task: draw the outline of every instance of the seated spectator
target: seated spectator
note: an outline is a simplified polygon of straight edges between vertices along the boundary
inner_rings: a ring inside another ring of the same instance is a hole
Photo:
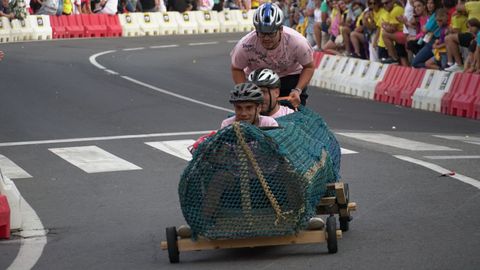
[[[465,10],[468,15],[468,19],[467,23],[468,31],[460,33],[454,33],[447,36],[445,41],[447,46],[448,59],[455,61],[447,64],[452,65],[444,70],[452,72],[464,70],[463,64],[463,60],[460,51],[460,47],[468,48],[471,44],[473,40],[474,43],[475,36],[478,31],[478,25],[476,25],[476,21],[480,20],[480,18],[476,18],[475,16],[480,16],[480,15],[477,15],[477,9],[480,11],[480,2],[466,2],[464,10],[459,4],[459,7],[456,9],[461,12]],[[467,8],[467,4],[470,4],[468,10]],[[478,3],[479,5],[475,5]]]
[[[476,48],[474,54],[474,66],[473,71],[476,73],[480,74],[480,31],[478,32],[477,33]]]
[[[341,32],[343,27],[347,26],[347,21],[348,9],[343,0],[338,1],[336,6],[333,6],[331,17],[331,24],[329,29],[329,33],[331,37],[329,41],[325,45],[322,49],[328,53],[335,54],[340,54],[344,51],[345,47],[342,33]]]
[[[465,72],[473,72],[478,71],[476,67],[478,65],[476,62],[475,53],[477,49],[478,32],[480,31],[480,21],[474,18],[473,18],[468,21],[468,25],[473,26],[471,30],[471,31],[474,35],[474,39],[470,42],[470,44],[468,48],[468,54],[467,58],[465,62]]]
[[[186,11],[196,10],[196,1],[194,0],[168,0],[167,3],[167,10],[172,11],[176,11],[182,13]]]
[[[317,45],[313,46],[315,50],[321,50],[321,49],[326,41],[324,41],[323,36],[326,36],[328,39],[329,18],[331,11],[333,0],[325,0],[321,2],[320,10],[316,9],[315,12],[315,22],[313,26],[315,42]]]
[[[59,1],[57,0],[42,0],[44,1],[39,0],[38,1],[41,5],[39,9],[37,10],[35,14],[38,15],[56,15],[59,10]]]
[[[10,20],[13,20],[15,16],[14,15],[9,5],[9,0],[2,0],[0,6],[0,17],[6,17]]]
[[[89,0],[81,0],[81,13],[84,14],[91,14],[93,13],[91,7],[91,1]]]
[[[407,37],[407,50],[411,52],[414,55],[416,55],[424,45],[423,40],[422,40],[425,35],[425,26],[427,22],[428,18],[427,8],[425,4],[424,0],[415,0],[413,4],[414,8],[414,18],[408,22],[409,26],[416,28],[416,35],[412,37],[412,36]]]
[[[363,25],[364,7],[362,3],[357,1],[352,3],[352,20],[349,27],[347,26],[342,29],[342,32],[347,53],[349,53],[350,56],[358,58],[362,58],[363,53],[360,50],[356,51],[354,47],[353,50],[351,44],[355,41],[351,40],[352,33],[360,34],[363,37],[363,30],[364,26]]]
[[[94,13],[105,14],[114,15],[117,13],[118,7],[118,0],[100,0],[100,1],[96,6],[94,12]]]
[[[137,5],[138,8],[140,12],[165,12],[168,10],[167,9],[163,1],[164,0],[138,0]]]
[[[425,68],[425,62],[433,56],[433,45],[435,41],[440,35],[440,29],[437,24],[436,19],[435,13],[439,8],[439,3],[433,0],[427,0],[427,11],[433,11],[426,23],[423,31],[426,32],[422,40],[421,38],[421,43],[423,43],[423,46],[418,52],[415,56],[412,62],[412,66],[416,68]],[[447,48],[448,52],[448,44],[446,42]],[[448,35],[445,40],[447,40]]]
[[[362,18],[362,33],[358,33],[357,31],[352,32],[351,37],[352,44],[356,55],[361,55],[361,47],[363,47],[367,58],[371,61],[378,61],[378,43],[379,29],[381,25],[381,15],[387,11],[382,7],[381,0],[367,0],[368,8],[364,12]]]
[[[248,77],[248,80],[259,87],[260,87],[263,94],[264,100],[262,105],[261,114],[275,118],[281,117],[294,112],[295,111],[286,106],[279,105],[280,88],[281,82],[279,76],[273,71],[269,69],[265,68],[259,68],[250,73]]]
[[[230,125],[236,121],[242,121],[260,127],[275,127],[279,125],[272,117],[260,115],[264,99],[262,91],[259,87],[252,83],[238,83],[231,92],[230,103],[232,103],[235,111],[235,115],[222,121],[220,129]]]
[[[212,0],[197,0],[197,10],[207,11],[212,10],[212,9],[214,5],[214,1]]]
[[[389,57],[385,59],[381,59],[383,63],[396,63],[400,62],[401,65],[408,66],[407,54],[405,49],[406,37],[403,31],[404,25],[398,18],[403,18],[404,12],[404,8],[393,0],[383,0],[384,7],[388,14],[386,18],[382,23],[381,32],[382,38]]]
[[[447,66],[447,59],[445,42],[445,38],[448,28],[448,12],[446,8],[442,8],[436,11],[436,20],[438,25],[440,29],[440,35],[438,39],[436,39],[433,45],[433,52],[434,56],[425,63],[426,67],[430,69],[437,69],[444,70]]]

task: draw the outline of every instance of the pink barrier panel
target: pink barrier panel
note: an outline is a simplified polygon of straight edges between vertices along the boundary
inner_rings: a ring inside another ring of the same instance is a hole
[[[59,16],[54,15],[50,15],[50,22],[52,29],[52,38],[54,39],[63,38],[67,37],[67,34],[65,26],[64,26],[62,21],[59,17]]]
[[[60,20],[62,20],[63,24],[65,27],[69,38],[77,38],[84,37],[84,33],[85,31],[82,20],[80,15],[66,15],[64,16],[58,16]]]
[[[419,69],[411,68],[411,71],[410,76],[406,82],[406,85],[397,93],[399,94],[395,96],[395,99],[394,104],[403,106],[407,107],[411,107],[412,105],[412,97],[417,88],[421,86],[426,70],[424,69]]]
[[[85,28],[85,36],[88,37],[105,37],[107,34],[107,27],[105,24],[101,24],[99,16],[101,14],[81,14],[82,21]]]
[[[405,76],[405,72],[402,72],[402,67],[397,65],[388,65],[387,70],[384,75],[383,80],[378,83],[375,87],[374,100],[385,102],[389,102],[389,91],[392,87],[401,83]]]
[[[476,102],[480,97],[480,75],[476,74],[466,73],[455,73],[455,76],[448,92],[443,96],[442,100],[442,104],[441,113],[465,117],[475,117],[474,111]]]
[[[468,80],[469,82],[464,89],[459,89],[453,96],[451,104],[451,114],[457,116],[471,118],[475,117],[474,111],[475,111],[474,107],[475,103],[480,97],[480,74],[473,74],[463,73],[461,76],[463,80]]]
[[[122,27],[120,23],[119,19],[117,15],[104,15],[104,21],[106,26],[107,24],[107,36],[112,37],[121,37],[122,35]]]
[[[480,97],[478,97],[474,104],[474,118],[478,120],[480,120]]]

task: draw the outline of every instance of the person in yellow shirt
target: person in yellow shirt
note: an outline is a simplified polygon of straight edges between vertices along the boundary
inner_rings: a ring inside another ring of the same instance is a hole
[[[374,47],[370,46],[375,39],[375,37],[377,34],[377,26],[376,21],[378,21],[381,8],[381,0],[368,0],[367,2],[368,8],[362,13],[361,24],[360,28],[360,18],[357,22],[357,26],[355,30],[350,35],[350,37],[354,51],[353,54],[354,57],[358,57],[361,53],[361,46],[367,43],[369,44],[369,48],[364,48],[364,51],[369,51],[369,56],[370,61],[377,61],[378,57]]]
[[[382,23],[381,30],[382,39],[386,49],[387,49],[389,57],[381,61],[384,63],[395,63],[400,61],[401,65],[408,66],[407,52],[405,51],[406,36],[403,32],[403,28],[404,24],[397,18],[403,17],[404,12],[404,8],[398,4],[393,0],[382,0],[384,7],[388,14]]]

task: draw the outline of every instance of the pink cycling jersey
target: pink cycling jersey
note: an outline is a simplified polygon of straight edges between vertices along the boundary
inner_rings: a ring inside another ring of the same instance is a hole
[[[294,112],[293,110],[288,107],[280,105],[280,107],[278,111],[274,114],[269,117],[271,117],[276,118],[281,117]]]
[[[274,118],[267,116],[259,116],[259,127],[278,127],[278,124]],[[221,125],[221,129],[232,124],[234,121],[235,123],[235,116],[232,116],[222,121]]]
[[[273,70],[281,77],[289,75],[300,74],[303,68],[302,66],[313,62],[313,50],[306,38],[296,31],[284,25],[279,46],[272,50],[268,50],[263,47],[260,40],[257,36],[255,31],[250,32],[240,40],[231,52],[231,57],[232,65],[236,68],[243,69],[245,74],[249,74],[254,70],[260,68],[268,68]]]

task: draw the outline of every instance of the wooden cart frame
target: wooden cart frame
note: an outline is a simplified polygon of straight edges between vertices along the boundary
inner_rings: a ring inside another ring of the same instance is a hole
[[[350,213],[356,210],[356,203],[349,201],[349,193],[348,184],[340,182],[337,183],[327,184],[327,189],[334,192],[335,195],[330,197],[323,197],[317,207],[317,215],[329,215],[326,221],[326,224],[322,230],[304,230],[295,235],[266,237],[258,237],[243,239],[232,239],[212,240],[200,237],[195,241],[189,238],[178,238],[176,227],[170,227],[166,228],[166,241],[161,241],[161,250],[168,250],[170,263],[179,263],[179,253],[185,251],[193,251],[217,249],[238,248],[283,245],[300,244],[323,243],[327,242],[328,253],[335,253],[338,251],[337,240],[342,237],[342,232],[348,231],[350,222],[352,218]],[[340,230],[337,230],[337,226],[335,214],[338,214],[339,218]]]

